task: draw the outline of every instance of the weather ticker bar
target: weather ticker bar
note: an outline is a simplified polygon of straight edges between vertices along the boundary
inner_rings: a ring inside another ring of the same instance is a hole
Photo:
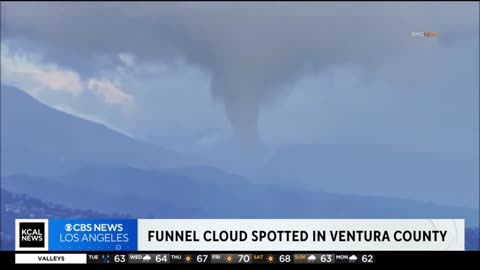
[[[244,253],[202,253],[194,252],[190,253],[186,252],[176,253],[100,253],[15,253],[15,264],[375,264],[375,254],[371,253],[280,253],[273,252],[257,253],[248,252]]]

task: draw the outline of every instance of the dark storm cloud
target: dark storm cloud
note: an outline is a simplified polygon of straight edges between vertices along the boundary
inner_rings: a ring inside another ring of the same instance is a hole
[[[411,31],[433,31],[441,33],[461,33],[478,39],[478,3],[314,3],[310,2],[298,3],[143,3],[124,2],[120,3],[91,2],[87,3],[2,3],[2,39],[25,38],[39,43],[43,47],[83,57],[109,53],[130,52],[143,61],[168,61],[180,58],[203,68],[210,74],[212,81],[212,93],[223,101],[234,130],[245,141],[256,141],[258,115],[262,105],[273,101],[284,87],[302,75],[324,71],[336,66],[355,65],[385,79],[400,81],[412,80],[431,67],[438,55],[439,40],[412,40]]]

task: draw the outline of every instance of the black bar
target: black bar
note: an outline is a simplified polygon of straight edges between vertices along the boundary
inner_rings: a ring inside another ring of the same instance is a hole
[[[450,263],[467,264],[477,265],[480,261],[480,251],[292,251],[279,252],[277,251],[247,251],[243,252],[237,251],[208,251],[204,252],[196,251],[189,252],[167,251],[122,252],[30,252],[0,251],[0,262],[2,265],[7,264],[15,264],[15,254],[43,254],[48,255],[49,253],[64,254],[80,253],[90,255],[96,254],[109,255],[111,259],[109,264],[118,264],[113,260],[116,255],[125,255],[126,260],[121,263],[128,263],[128,256],[134,254],[164,254],[173,255],[167,264],[212,264],[211,256],[214,254],[226,254],[230,255],[243,254],[248,256],[231,256],[230,262],[226,261],[227,255],[224,262],[217,262],[217,264],[236,264],[234,265],[245,264],[284,265],[289,264],[304,265],[315,264],[318,268],[318,264],[348,264],[352,265],[363,264],[396,266],[401,265],[427,264],[429,265]],[[315,261],[308,261],[309,255],[315,255]],[[303,255],[298,257],[297,263],[295,263],[295,255]],[[331,260],[331,254],[335,255],[333,262]],[[242,257],[243,261],[238,260]]]

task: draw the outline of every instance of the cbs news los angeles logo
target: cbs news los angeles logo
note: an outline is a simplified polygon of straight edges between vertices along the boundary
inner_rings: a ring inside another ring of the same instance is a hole
[[[15,239],[16,245],[15,250],[20,251],[44,251],[48,250],[48,219],[16,219],[16,230]]]

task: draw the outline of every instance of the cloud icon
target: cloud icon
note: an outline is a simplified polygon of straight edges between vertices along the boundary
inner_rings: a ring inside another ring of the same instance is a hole
[[[311,255],[307,258],[308,261],[312,261],[316,260],[316,258],[313,254]]]
[[[150,261],[151,259],[151,258],[148,254],[143,257],[143,261]]]
[[[353,255],[349,257],[349,261],[353,262],[357,260],[357,257],[354,255]]]

